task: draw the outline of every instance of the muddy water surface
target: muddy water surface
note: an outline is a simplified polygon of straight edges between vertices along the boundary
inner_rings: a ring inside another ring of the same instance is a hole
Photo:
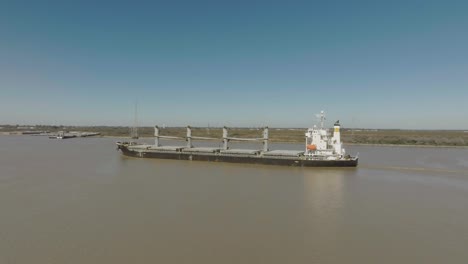
[[[360,154],[359,168],[332,169],[302,168],[163,160],[148,160],[122,157],[115,149],[115,139],[90,138],[84,139],[54,140],[40,137],[0,136],[0,263],[204,263],[441,263],[466,263],[468,256],[468,149],[446,148],[380,147],[348,146],[348,152]],[[275,144],[271,148],[302,149],[302,145]]]

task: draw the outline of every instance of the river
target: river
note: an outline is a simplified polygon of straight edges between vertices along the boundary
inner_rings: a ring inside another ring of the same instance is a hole
[[[348,146],[347,151],[352,154],[359,152],[360,162],[358,168],[294,168],[274,166],[127,158],[116,151],[114,138],[82,138],[59,140],[30,136],[0,136],[0,264],[30,263],[41,264],[88,263],[112,264],[129,263],[201,263],[269,263],[466,263],[468,256],[468,148],[432,148],[365,146]],[[272,148],[301,149],[301,144],[275,144]]]

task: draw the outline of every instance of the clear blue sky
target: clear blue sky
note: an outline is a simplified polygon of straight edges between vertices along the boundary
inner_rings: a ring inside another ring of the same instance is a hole
[[[86,125],[132,125],[134,101],[138,99],[140,124],[235,126],[308,127],[315,122],[314,114],[324,109],[328,114],[329,124],[339,118],[344,127],[445,129],[468,129],[468,1],[221,1],[45,1],[1,0],[0,8],[0,123]]]

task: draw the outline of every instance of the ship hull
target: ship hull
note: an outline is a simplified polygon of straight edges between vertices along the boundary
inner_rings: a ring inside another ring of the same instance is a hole
[[[301,167],[356,167],[358,164],[358,158],[343,159],[337,160],[324,160],[306,159],[299,157],[273,157],[257,156],[233,155],[214,153],[188,153],[173,151],[156,151],[134,150],[128,148],[127,146],[119,145],[119,149],[123,155],[132,157],[141,158],[167,159],[180,160],[204,161],[255,164],[288,166]]]

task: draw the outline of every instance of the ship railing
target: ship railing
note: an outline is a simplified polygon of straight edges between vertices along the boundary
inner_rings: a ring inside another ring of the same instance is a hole
[[[237,141],[261,141],[265,139],[263,138],[239,138],[233,137],[229,137],[226,139]]]
[[[197,140],[222,140],[222,138],[203,137],[196,136],[186,137],[168,136],[158,136],[159,138],[164,139],[170,139],[181,140],[185,140],[189,138]],[[244,139],[238,138],[229,138],[227,139],[238,140],[244,140]],[[252,140],[250,139],[245,139],[246,140]]]
[[[157,136],[158,138],[167,139],[186,139],[186,137],[182,137],[170,136]]]
[[[192,140],[221,140],[223,143],[223,149],[228,150],[228,141],[263,141],[263,151],[268,151],[268,144],[269,138],[268,127],[265,127],[263,133],[263,137],[259,138],[250,138],[228,137],[228,128],[223,126],[223,133],[222,138],[204,137],[196,136],[192,136],[192,131],[190,126],[187,126],[187,132],[186,137],[168,136],[163,136],[159,135],[159,127],[155,126],[155,130],[154,134],[155,140],[155,146],[159,147],[160,145],[159,139],[164,139],[183,140],[187,141],[187,148],[192,148]]]
[[[192,135],[192,139],[203,140],[220,140],[220,138],[205,137],[193,136]]]

